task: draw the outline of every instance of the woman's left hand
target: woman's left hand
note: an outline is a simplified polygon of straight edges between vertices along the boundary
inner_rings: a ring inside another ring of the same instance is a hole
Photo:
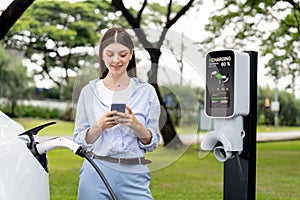
[[[115,119],[117,123],[125,125],[133,129],[137,128],[138,126],[143,127],[143,126],[137,119],[133,113],[131,108],[127,105],[126,106],[126,111],[125,113],[119,112],[116,113],[117,116],[119,116]]]
[[[136,135],[140,140],[143,144],[149,144],[151,141],[152,135],[150,131],[144,127],[142,123],[140,123],[133,113],[131,108],[130,107],[126,105],[126,111],[128,111],[124,113],[118,112],[116,114],[118,117],[115,119],[117,123],[119,123],[125,125],[129,127],[134,131]]]

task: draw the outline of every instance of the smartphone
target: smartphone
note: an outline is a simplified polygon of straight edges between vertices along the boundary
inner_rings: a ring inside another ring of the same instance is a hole
[[[111,111],[116,110],[119,112],[121,112],[125,113],[126,104],[113,104],[115,103],[111,104]]]

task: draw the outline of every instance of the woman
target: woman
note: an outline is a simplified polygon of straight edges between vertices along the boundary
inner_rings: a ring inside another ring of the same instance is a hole
[[[82,89],[78,102],[75,122],[74,141],[81,145],[86,147],[92,153],[92,157],[107,179],[118,199],[153,199],[149,188],[150,182],[150,173],[146,164],[151,163],[143,157],[147,151],[153,151],[158,145],[160,137],[158,125],[160,112],[160,105],[155,90],[150,84],[142,82],[134,76],[134,70],[136,66],[134,47],[131,39],[128,33],[122,28],[112,28],[105,33],[100,43],[99,53],[100,61],[100,69],[105,69],[98,79],[92,81]],[[80,174],[80,178],[78,190],[78,199],[86,200],[101,199],[111,199],[110,195],[102,181],[88,162],[84,161]],[[111,104],[126,104],[125,112],[121,112],[116,110],[111,110]]]

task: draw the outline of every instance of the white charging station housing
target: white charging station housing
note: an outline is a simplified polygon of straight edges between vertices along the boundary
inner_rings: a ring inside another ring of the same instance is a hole
[[[224,162],[233,157],[233,152],[240,153],[243,149],[243,139],[245,135],[243,128],[243,116],[248,116],[250,109],[250,61],[250,57],[248,53],[240,52],[232,50],[222,50],[220,51],[212,51],[206,54],[206,79],[205,102],[205,114],[209,117],[214,118],[214,130],[207,133],[207,134],[201,143],[201,149],[205,151],[214,151],[215,156],[219,161]]]
[[[219,118],[231,118],[234,116],[245,116],[249,113],[249,109],[250,77],[250,57],[248,53],[235,51],[236,50],[222,50],[218,51],[212,51],[206,54],[206,79],[205,102],[205,113],[208,117]]]

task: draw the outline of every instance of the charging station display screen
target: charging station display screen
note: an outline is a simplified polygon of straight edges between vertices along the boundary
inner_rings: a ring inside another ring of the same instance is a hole
[[[234,111],[234,67],[234,61],[235,57],[234,56],[234,52],[230,50],[226,50],[222,51],[216,51],[208,53],[206,59],[206,111],[207,115],[214,117],[227,117],[232,115]]]

